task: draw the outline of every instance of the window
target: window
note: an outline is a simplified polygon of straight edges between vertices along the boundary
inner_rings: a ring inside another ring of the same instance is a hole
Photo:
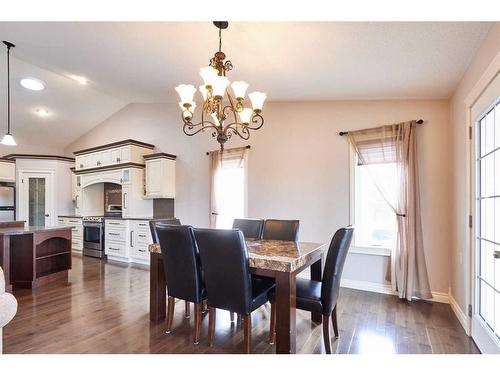
[[[235,218],[242,218],[246,216],[246,155],[242,159],[239,154],[232,157],[228,151],[225,151],[221,167],[217,171],[215,179],[215,192],[217,204],[217,218],[215,227],[219,229],[227,229],[231,228]]]
[[[352,221],[355,227],[353,252],[372,253],[390,255],[390,249],[394,247],[397,234],[397,225],[395,213],[378,188],[383,190],[385,196],[391,198],[391,205],[396,205],[398,191],[397,164],[391,162],[387,163],[373,164],[369,166],[359,164],[357,156],[353,149],[352,153],[351,182],[351,209]],[[377,181],[379,188],[374,184],[373,178]]]

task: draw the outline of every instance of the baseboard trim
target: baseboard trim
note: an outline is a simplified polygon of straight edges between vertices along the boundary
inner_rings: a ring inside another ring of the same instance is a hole
[[[373,292],[392,295],[397,295],[397,292],[393,291],[391,284],[387,283],[376,283],[365,281],[346,279],[343,278],[341,281],[341,287],[353,289]],[[427,300],[433,302],[449,304],[450,302],[449,293],[437,292],[432,292],[433,298]]]
[[[388,294],[392,295],[396,294],[392,289],[391,284],[374,283],[366,281],[354,280],[342,278],[340,283],[341,287],[359,290],[374,292],[384,294]]]
[[[449,296],[449,303],[452,310],[456,316],[463,328],[467,335],[470,335],[468,327],[468,318],[466,314],[464,313],[456,301],[450,291]]]

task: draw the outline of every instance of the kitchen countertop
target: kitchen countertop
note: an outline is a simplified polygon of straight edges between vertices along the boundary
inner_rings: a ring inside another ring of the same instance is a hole
[[[58,226],[30,226],[20,227],[4,228],[0,228],[0,235],[18,235],[36,233],[55,231],[65,229],[71,230],[73,226],[62,225]]]
[[[67,218],[83,218],[83,216],[79,215],[58,215],[58,217]]]

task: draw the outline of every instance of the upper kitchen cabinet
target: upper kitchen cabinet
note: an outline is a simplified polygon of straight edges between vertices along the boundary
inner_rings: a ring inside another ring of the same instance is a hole
[[[1,159],[0,160],[0,181],[3,182],[15,182],[15,160]]]
[[[146,168],[145,194],[144,198],[148,199],[161,198],[175,198],[175,162],[177,156],[165,153],[157,153],[144,156]]]
[[[100,146],[74,152],[76,159],[75,166],[77,171],[81,170],[120,165],[121,164],[130,164],[130,163],[143,165],[144,161],[143,156],[153,153],[154,145],[130,139],[122,141]]]

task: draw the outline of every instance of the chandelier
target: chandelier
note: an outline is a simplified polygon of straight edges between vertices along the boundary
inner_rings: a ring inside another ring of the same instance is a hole
[[[228,22],[222,21],[217,21],[213,24],[218,28],[219,38],[219,49],[206,67],[202,67],[199,72],[205,84],[198,86],[203,98],[203,103],[201,111],[201,120],[196,123],[192,122],[196,104],[193,99],[196,89],[192,84],[181,84],[175,88],[180,97],[179,105],[182,112],[183,130],[186,135],[192,136],[202,131],[211,130],[213,136],[219,143],[222,152],[225,142],[235,134],[245,140],[250,138],[250,130],[258,130],[263,126],[264,120],[261,114],[266,94],[256,91],[248,94],[252,108],[245,107],[244,101],[248,84],[243,81],[235,81],[231,83],[226,76],[227,72],[232,70],[233,66],[230,60],[226,60],[226,55],[222,51],[222,30],[228,28]],[[231,85],[233,96],[229,90]]]

